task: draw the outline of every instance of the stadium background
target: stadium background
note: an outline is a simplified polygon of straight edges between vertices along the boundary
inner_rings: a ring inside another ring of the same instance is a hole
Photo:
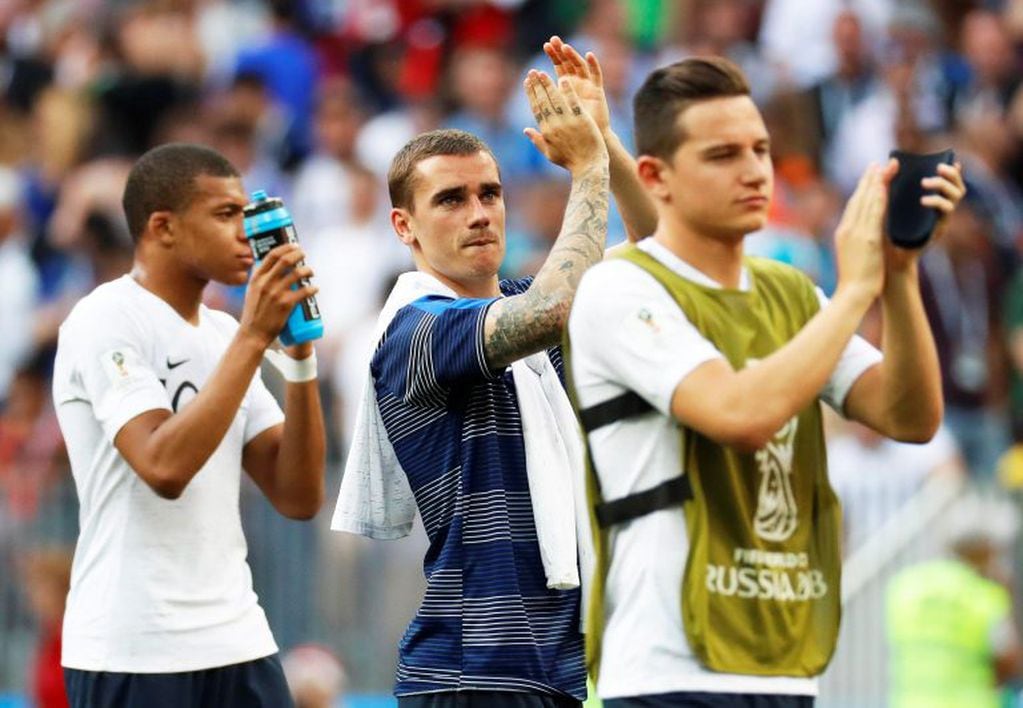
[[[327,333],[319,348],[321,382],[331,421],[328,503],[312,524],[278,518],[250,484],[241,498],[255,584],[282,650],[313,641],[337,653],[348,671],[349,705],[387,704],[397,640],[420,596],[423,537],[386,544],[330,533],[327,528],[375,311],[395,274],[411,264],[389,227],[384,173],[395,150],[418,131],[443,126],[461,127],[485,138],[499,158],[508,201],[508,254],[503,275],[534,272],[558,230],[569,183],[520,133],[532,121],[520,85],[529,67],[549,68],[539,48],[555,32],[602,61],[614,129],[631,144],[630,96],[652,67],[694,54],[725,54],[745,68],[772,135],[777,184],[769,226],[749,239],[749,250],[796,264],[828,291],[835,285],[829,240],[845,197],[868,161],[883,159],[893,146],[920,151],[953,145],[962,160],[971,191],[945,239],[925,256],[923,289],[942,358],[947,412],[945,429],[926,447],[882,444],[864,431],[834,420],[829,437],[833,476],[846,505],[849,599],[842,644],[820,705],[878,705],[885,679],[880,587],[898,566],[940,552],[940,531],[965,483],[997,498],[1014,499],[1023,478],[1023,461],[1012,445],[1023,433],[1023,282],[1018,271],[1023,223],[1023,92],[1018,90],[1023,49],[1023,0],[423,0],[1,0],[0,5],[0,705],[19,705],[45,677],[76,527],[76,497],[49,397],[49,373],[57,327],[77,298],[129,268],[132,248],[118,203],[131,160],[156,143],[181,140],[211,144],[243,170],[246,186],[284,197],[317,274]],[[1005,571],[1018,576],[1013,521],[986,514],[979,522],[1010,542]],[[242,292],[214,286],[209,304],[237,312]],[[620,218],[612,214],[611,242],[624,238]],[[878,334],[876,314],[863,323],[867,336]]]

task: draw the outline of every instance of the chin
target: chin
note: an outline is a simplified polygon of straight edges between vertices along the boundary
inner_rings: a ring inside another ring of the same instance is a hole
[[[249,270],[244,271],[237,271],[223,275],[225,276],[213,278],[215,281],[224,285],[233,286],[245,285],[249,280]]]
[[[495,276],[499,271],[503,258],[503,252],[483,255],[473,260],[469,267],[473,277],[488,277]]]
[[[759,231],[766,227],[768,220],[766,212],[764,213],[750,215],[740,221],[736,225],[736,231],[741,232],[744,236],[754,232]]]

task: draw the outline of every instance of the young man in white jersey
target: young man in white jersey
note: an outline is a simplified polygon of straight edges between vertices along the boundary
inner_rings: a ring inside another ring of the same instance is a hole
[[[869,168],[848,204],[836,233],[839,285],[830,302],[802,273],[778,263],[743,257],[743,238],[764,226],[773,185],[769,137],[742,73],[725,59],[691,59],[654,71],[634,98],[639,175],[656,206],[659,221],[654,235],[586,272],[570,314],[568,367],[590,452],[590,488],[598,561],[587,632],[588,658],[607,708],[663,706],[752,706],[776,708],[813,705],[817,678],[833,652],[839,617],[839,507],[828,482],[818,399],[889,437],[924,442],[935,433],[942,416],[941,385],[935,349],[917,286],[918,253],[892,248],[882,232],[888,185],[899,165]],[[964,194],[959,167],[943,166],[922,185],[932,192],[921,202],[947,216]],[[881,353],[854,335],[862,317],[878,297],[885,315]]]
[[[61,327],[54,373],[54,398],[80,501],[80,529],[63,631],[63,665],[73,708],[242,706],[291,706],[272,633],[253,589],[239,513],[239,483],[243,468],[282,515],[308,520],[319,510],[324,494],[324,431],[311,343],[289,348],[280,368],[287,383],[284,413],[261,382],[259,364],[297,302],[315,292],[314,286],[290,288],[311,273],[294,243],[276,248],[249,277],[253,259],[244,233],[242,210],[248,201],[237,170],[218,153],[197,145],[169,144],[147,152],[133,165],[122,200],[136,249],[131,273],[99,287],[80,301]],[[212,280],[230,285],[249,284],[240,321],[201,304],[204,287]]]

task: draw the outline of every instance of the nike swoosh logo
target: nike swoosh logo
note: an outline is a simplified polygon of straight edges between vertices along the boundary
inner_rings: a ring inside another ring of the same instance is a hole
[[[166,365],[169,370],[171,370],[189,361],[187,358],[177,362],[172,362],[169,356],[166,360]]]

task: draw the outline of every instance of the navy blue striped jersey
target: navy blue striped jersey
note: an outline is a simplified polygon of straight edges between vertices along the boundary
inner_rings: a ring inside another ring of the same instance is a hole
[[[427,587],[422,604],[400,643],[395,695],[462,690],[504,690],[585,697],[585,674],[579,620],[580,592],[548,590],[540,557],[527,481],[522,430],[511,369],[491,371],[484,358],[484,316],[493,299],[456,299],[428,295],[398,311],[374,353],[371,366],[379,407],[387,434],[408,477],[430,544],[424,563]],[[505,296],[525,292],[532,278],[500,282]],[[563,380],[560,348],[547,352]]]

